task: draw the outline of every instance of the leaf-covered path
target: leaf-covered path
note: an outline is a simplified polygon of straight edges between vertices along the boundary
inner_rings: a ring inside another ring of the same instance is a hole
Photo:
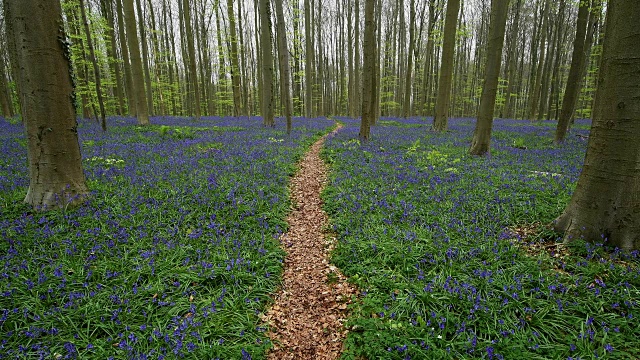
[[[270,326],[270,337],[274,343],[274,347],[267,357],[270,359],[335,359],[340,355],[344,338],[346,334],[341,322],[346,315],[347,304],[355,290],[335,267],[329,264],[328,256],[331,247],[325,230],[328,218],[322,207],[320,195],[327,180],[327,166],[319,155],[326,136],[316,142],[307,153],[299,164],[299,170],[292,180],[290,188],[294,209],[287,219],[290,230],[279,239],[287,253],[284,265],[283,283],[275,298],[275,302],[268,312],[266,319]],[[340,125],[334,132],[340,130]]]

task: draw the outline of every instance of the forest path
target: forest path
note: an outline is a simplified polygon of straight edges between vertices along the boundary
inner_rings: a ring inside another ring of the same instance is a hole
[[[287,253],[284,264],[283,282],[275,297],[275,302],[268,311],[265,319],[270,325],[269,335],[275,346],[268,354],[268,359],[337,359],[341,353],[343,341],[346,335],[342,322],[346,316],[346,308],[355,289],[335,267],[329,264],[329,254],[332,242],[325,230],[329,218],[323,210],[320,195],[327,181],[328,167],[319,156],[327,134],[313,145],[300,162],[298,171],[291,181],[290,190],[294,209],[287,219],[289,230],[279,240]],[[343,126],[339,125],[332,133],[336,132]]]

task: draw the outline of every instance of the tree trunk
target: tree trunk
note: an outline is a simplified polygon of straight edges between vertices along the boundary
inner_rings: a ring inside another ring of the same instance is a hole
[[[243,115],[241,110],[242,104],[240,71],[238,53],[238,46],[235,17],[233,9],[233,0],[227,0],[227,9],[229,21],[230,43],[230,52],[229,56],[231,61],[231,73],[234,109],[234,116],[238,116]]]
[[[515,16],[513,22],[513,27],[511,33],[510,45],[508,50],[509,52],[507,63],[507,75],[508,83],[505,98],[505,102],[503,114],[505,118],[513,118],[512,108],[516,97],[512,95],[515,87],[515,78],[517,54],[517,42],[520,22],[521,0],[517,0],[515,12]]]
[[[479,110],[471,146],[469,154],[481,156],[490,153],[490,142],[498,83],[501,65],[503,44],[508,10],[509,0],[492,0],[491,7],[491,18],[490,23],[487,56],[485,68],[485,80],[481,97]]]
[[[249,116],[249,97],[248,84],[250,83],[248,73],[246,50],[244,39],[242,22],[243,20],[243,14],[241,6],[243,2],[242,1],[238,1],[238,37],[238,45],[240,60],[240,67],[241,71],[239,72],[241,87],[242,109],[242,113]]]
[[[151,41],[153,48],[153,54],[149,58],[153,58],[154,70],[154,78],[156,79],[157,83],[155,87],[158,95],[157,114],[163,115],[167,115],[167,112],[165,100],[165,95],[161,88],[163,81],[164,74],[163,73],[164,68],[161,66],[162,62],[160,47],[160,42],[158,36],[159,31],[158,30],[154,8],[151,0],[147,0],[148,9],[149,9],[151,36]],[[150,93],[153,89],[151,87]]]
[[[310,0],[304,0],[305,26],[305,114],[308,119],[312,117],[313,86],[314,84],[313,75],[313,44],[312,29],[311,9]]]
[[[364,43],[363,54],[364,58],[363,65],[364,69],[363,74],[362,97],[362,113],[359,137],[362,142],[368,141],[370,134],[370,125],[374,123],[375,111],[374,87],[375,81],[375,28],[375,20],[374,13],[376,0],[365,0],[365,14]]]
[[[357,108],[355,105],[355,95],[356,87],[354,77],[355,77],[354,60],[354,41],[353,30],[352,15],[353,9],[350,0],[342,0],[346,2],[345,7],[347,10],[347,39],[348,47],[347,45],[348,67],[348,113],[351,118],[356,118]]]
[[[322,24],[322,0],[318,0],[318,5],[317,16],[315,16],[317,24],[317,27],[315,31],[317,52],[316,65],[317,73],[315,85],[316,89],[317,104],[316,115],[321,116],[325,116],[326,112],[324,108],[324,96],[323,92],[324,84],[324,55],[321,24]]]
[[[562,214],[555,222],[555,230],[564,234],[565,242],[581,239],[591,242],[602,242],[623,249],[640,249],[640,166],[640,102],[640,48],[637,44],[640,32],[636,19],[640,18],[640,2],[633,0],[611,0],[608,4],[606,30],[594,110],[593,122],[584,167],[571,200]]]
[[[533,83],[533,92],[529,94],[531,99],[529,108],[528,119],[533,120],[535,119],[542,86],[542,75],[544,68],[544,62],[545,56],[548,21],[550,8],[551,4],[549,0],[546,0],[546,4],[544,9],[540,34],[540,52],[539,59],[542,61],[538,64]]]
[[[0,104],[3,116],[6,118],[9,118],[13,116],[13,110],[11,104],[11,100],[8,85],[6,80],[4,55],[0,53]]]
[[[411,0],[410,5],[409,44],[409,48],[407,56],[407,63],[404,94],[403,113],[403,118],[408,118],[411,114],[410,115],[411,103],[411,91],[413,63],[415,42],[415,20],[416,16],[415,5],[415,0]]]
[[[382,4],[382,0],[378,0],[377,5],[376,18],[377,18],[375,51],[374,79],[373,82],[374,86],[373,90],[374,114],[373,121],[371,125],[375,125],[380,116],[380,95],[381,75],[380,77],[381,48],[380,43],[381,45]]]
[[[93,67],[95,82],[96,93],[100,111],[101,121],[101,126],[103,131],[107,130],[105,109],[104,104],[102,92],[101,77],[99,68],[96,57],[90,30],[87,18],[85,9],[84,0],[79,0],[79,4],[81,12],[82,21],[84,25],[85,34],[90,54]]]
[[[174,82],[174,65],[175,61],[171,54],[175,56],[176,52],[174,38],[174,32],[173,19],[171,7],[167,5],[167,0],[163,0],[163,21],[165,25],[165,61],[167,69],[169,83],[168,90],[171,98],[172,110],[172,115],[178,115],[178,104],[176,100],[175,88],[179,88],[179,80],[176,85]]]
[[[125,76],[125,84],[128,106],[128,112],[130,116],[136,116],[136,97],[134,89],[130,58],[129,55],[129,48],[126,33],[125,35],[124,12],[122,4],[122,0],[117,0],[117,17],[119,36],[119,42],[123,61],[123,65]]]
[[[291,97],[291,81],[290,72],[289,53],[286,40],[286,29],[284,16],[282,6],[282,1],[274,1],[277,21],[277,29],[278,49],[279,59],[281,92],[284,105],[287,129],[287,134],[291,134],[292,118],[292,109],[293,107]]]
[[[127,39],[131,57],[131,69],[133,84],[132,88],[135,97],[136,109],[136,114],[139,125],[150,125],[145,93],[145,89],[142,63],[139,44],[137,36],[136,27],[135,11],[134,9],[133,0],[123,0],[123,7],[127,33]]]
[[[4,14],[13,29],[11,33],[13,44],[21,44],[15,50],[16,61],[20,64],[18,78],[21,83],[19,96],[22,107],[22,114],[26,132],[30,182],[29,188],[25,199],[35,210],[45,210],[53,208],[64,208],[82,203],[88,194],[85,178],[82,168],[74,108],[74,104],[70,101],[73,92],[69,61],[62,24],[62,12],[59,0],[22,0],[4,2]]]
[[[543,120],[547,107],[548,103],[549,85],[554,57],[556,56],[555,51],[556,47],[554,46],[559,35],[559,30],[561,23],[561,21],[556,20],[549,29],[548,38],[548,49],[542,76],[541,83],[540,97],[539,102],[537,116],[537,120],[539,121]],[[558,15],[564,11],[564,0],[560,0]]]
[[[107,22],[107,33],[109,45],[106,48],[110,70],[115,79],[112,80],[114,83],[113,87],[115,91],[115,95],[117,102],[116,115],[123,115],[125,107],[124,102],[124,93],[122,87],[122,77],[118,63],[117,52],[117,47],[115,35],[115,22],[113,9],[111,1],[101,0],[100,2],[103,15]]]
[[[448,124],[448,114],[450,105],[451,97],[452,75],[453,71],[455,39],[458,12],[460,7],[460,0],[448,0],[445,21],[443,49],[437,98],[433,129],[440,132],[447,130]]]
[[[146,37],[145,25],[144,20],[144,16],[141,5],[141,0],[136,0],[136,6],[138,15],[139,23],[139,29],[140,43],[142,51],[142,60],[146,93],[147,108],[150,114],[154,114],[154,107],[152,94],[152,90],[148,50],[148,43]]]
[[[360,23],[360,0],[355,0],[354,7],[354,76],[354,103],[355,109],[361,109],[361,100],[363,95],[361,94],[362,88],[360,76],[362,70],[361,67],[361,56]]]
[[[431,111],[431,90],[433,86],[433,73],[434,43],[433,34],[435,27],[436,18],[435,5],[436,7],[435,0],[429,0],[429,23],[427,33],[427,41],[425,57],[425,62],[423,76],[423,89],[422,114],[427,116]]]
[[[558,122],[555,135],[555,143],[558,144],[564,141],[568,128],[569,124],[574,113],[580,89],[583,65],[586,57],[584,49],[587,23],[589,12],[589,3],[585,1],[578,4],[579,8],[576,26],[576,32],[572,57],[567,83],[563,99],[562,108]]]
[[[195,119],[199,119],[201,115],[200,102],[200,97],[196,60],[196,54],[195,50],[193,32],[191,24],[190,1],[188,0],[183,0],[183,8],[186,38],[188,55],[189,59],[188,63],[189,71],[189,78],[194,98],[193,111],[192,113]]]
[[[270,11],[269,0],[260,0],[259,7],[261,26],[261,35],[262,63],[262,76],[263,84],[262,89],[263,109],[262,113],[265,126],[275,127],[274,115],[273,76],[274,71],[273,66],[273,57],[271,41],[271,15]]]

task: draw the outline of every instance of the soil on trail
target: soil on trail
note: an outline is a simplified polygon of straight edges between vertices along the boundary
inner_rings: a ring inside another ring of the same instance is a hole
[[[291,182],[290,189],[294,210],[287,219],[290,230],[279,239],[287,253],[284,264],[283,284],[275,297],[275,303],[268,311],[265,319],[270,326],[269,335],[275,346],[268,354],[268,359],[336,359],[340,355],[344,338],[347,332],[341,323],[346,316],[347,305],[356,289],[346,282],[346,278],[333,266],[329,262],[328,258],[332,242],[336,240],[324,231],[329,219],[322,208],[320,194],[327,180],[327,167],[319,155],[326,136],[314,144],[299,164],[299,170]],[[341,125],[334,132],[338,131]]]

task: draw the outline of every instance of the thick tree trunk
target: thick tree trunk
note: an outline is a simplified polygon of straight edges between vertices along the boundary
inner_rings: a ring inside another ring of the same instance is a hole
[[[261,26],[261,35],[262,63],[262,76],[263,84],[262,89],[263,109],[262,113],[265,126],[275,126],[274,115],[273,76],[274,77],[272,45],[271,44],[271,15],[270,11],[269,0],[260,0],[259,7]]]
[[[20,65],[19,69],[20,91],[19,95],[26,132],[30,182],[29,188],[25,200],[37,210],[44,210],[54,208],[63,208],[83,202],[88,193],[82,166],[74,108],[74,104],[70,101],[73,91],[64,33],[61,7],[59,0],[21,0],[19,1],[4,1],[4,15],[13,28],[11,32],[13,43],[21,45],[15,49],[16,60]]]
[[[145,93],[145,89],[142,62],[136,28],[135,10],[134,9],[133,0],[123,0],[123,7],[127,33],[127,38],[131,60],[131,72],[133,83],[132,89],[134,94],[136,107],[136,114],[139,125],[150,125]]]
[[[490,143],[493,120],[502,56],[509,0],[492,0],[491,7],[491,17],[489,29],[489,34],[487,56],[485,68],[485,79],[479,107],[478,116],[469,154],[481,156],[490,153]]]
[[[279,54],[279,65],[281,81],[280,80],[281,87],[282,101],[284,105],[284,111],[286,119],[287,130],[287,134],[291,134],[292,118],[292,109],[293,107],[291,97],[291,81],[290,72],[289,53],[286,38],[286,29],[284,15],[281,1],[274,1],[275,5],[277,24],[278,54]]]
[[[458,13],[460,6],[460,0],[448,0],[445,21],[443,49],[443,53],[441,63],[440,75],[433,128],[436,131],[442,132],[447,130],[448,126],[448,115],[451,98],[452,74],[453,73],[455,38]]]
[[[364,72],[363,70],[362,101],[362,113],[359,137],[362,142],[368,141],[370,134],[370,125],[375,122],[375,101],[374,97],[375,71],[375,20],[374,13],[376,0],[365,0],[365,14],[364,43],[363,54],[364,58],[363,62]]]
[[[584,167],[570,202],[555,223],[555,230],[564,234],[565,242],[580,239],[592,242],[605,242],[609,245],[624,249],[640,249],[640,145],[640,85],[640,48],[637,44],[640,33],[636,20],[640,17],[640,2],[633,0],[610,0],[608,6],[605,37],[592,126]]]
[[[583,65],[586,57],[584,49],[587,23],[589,12],[589,2],[580,2],[579,5],[576,27],[576,32],[572,57],[567,83],[563,99],[562,107],[555,134],[555,143],[558,144],[564,141],[568,128],[569,124],[574,113],[580,89]]]

